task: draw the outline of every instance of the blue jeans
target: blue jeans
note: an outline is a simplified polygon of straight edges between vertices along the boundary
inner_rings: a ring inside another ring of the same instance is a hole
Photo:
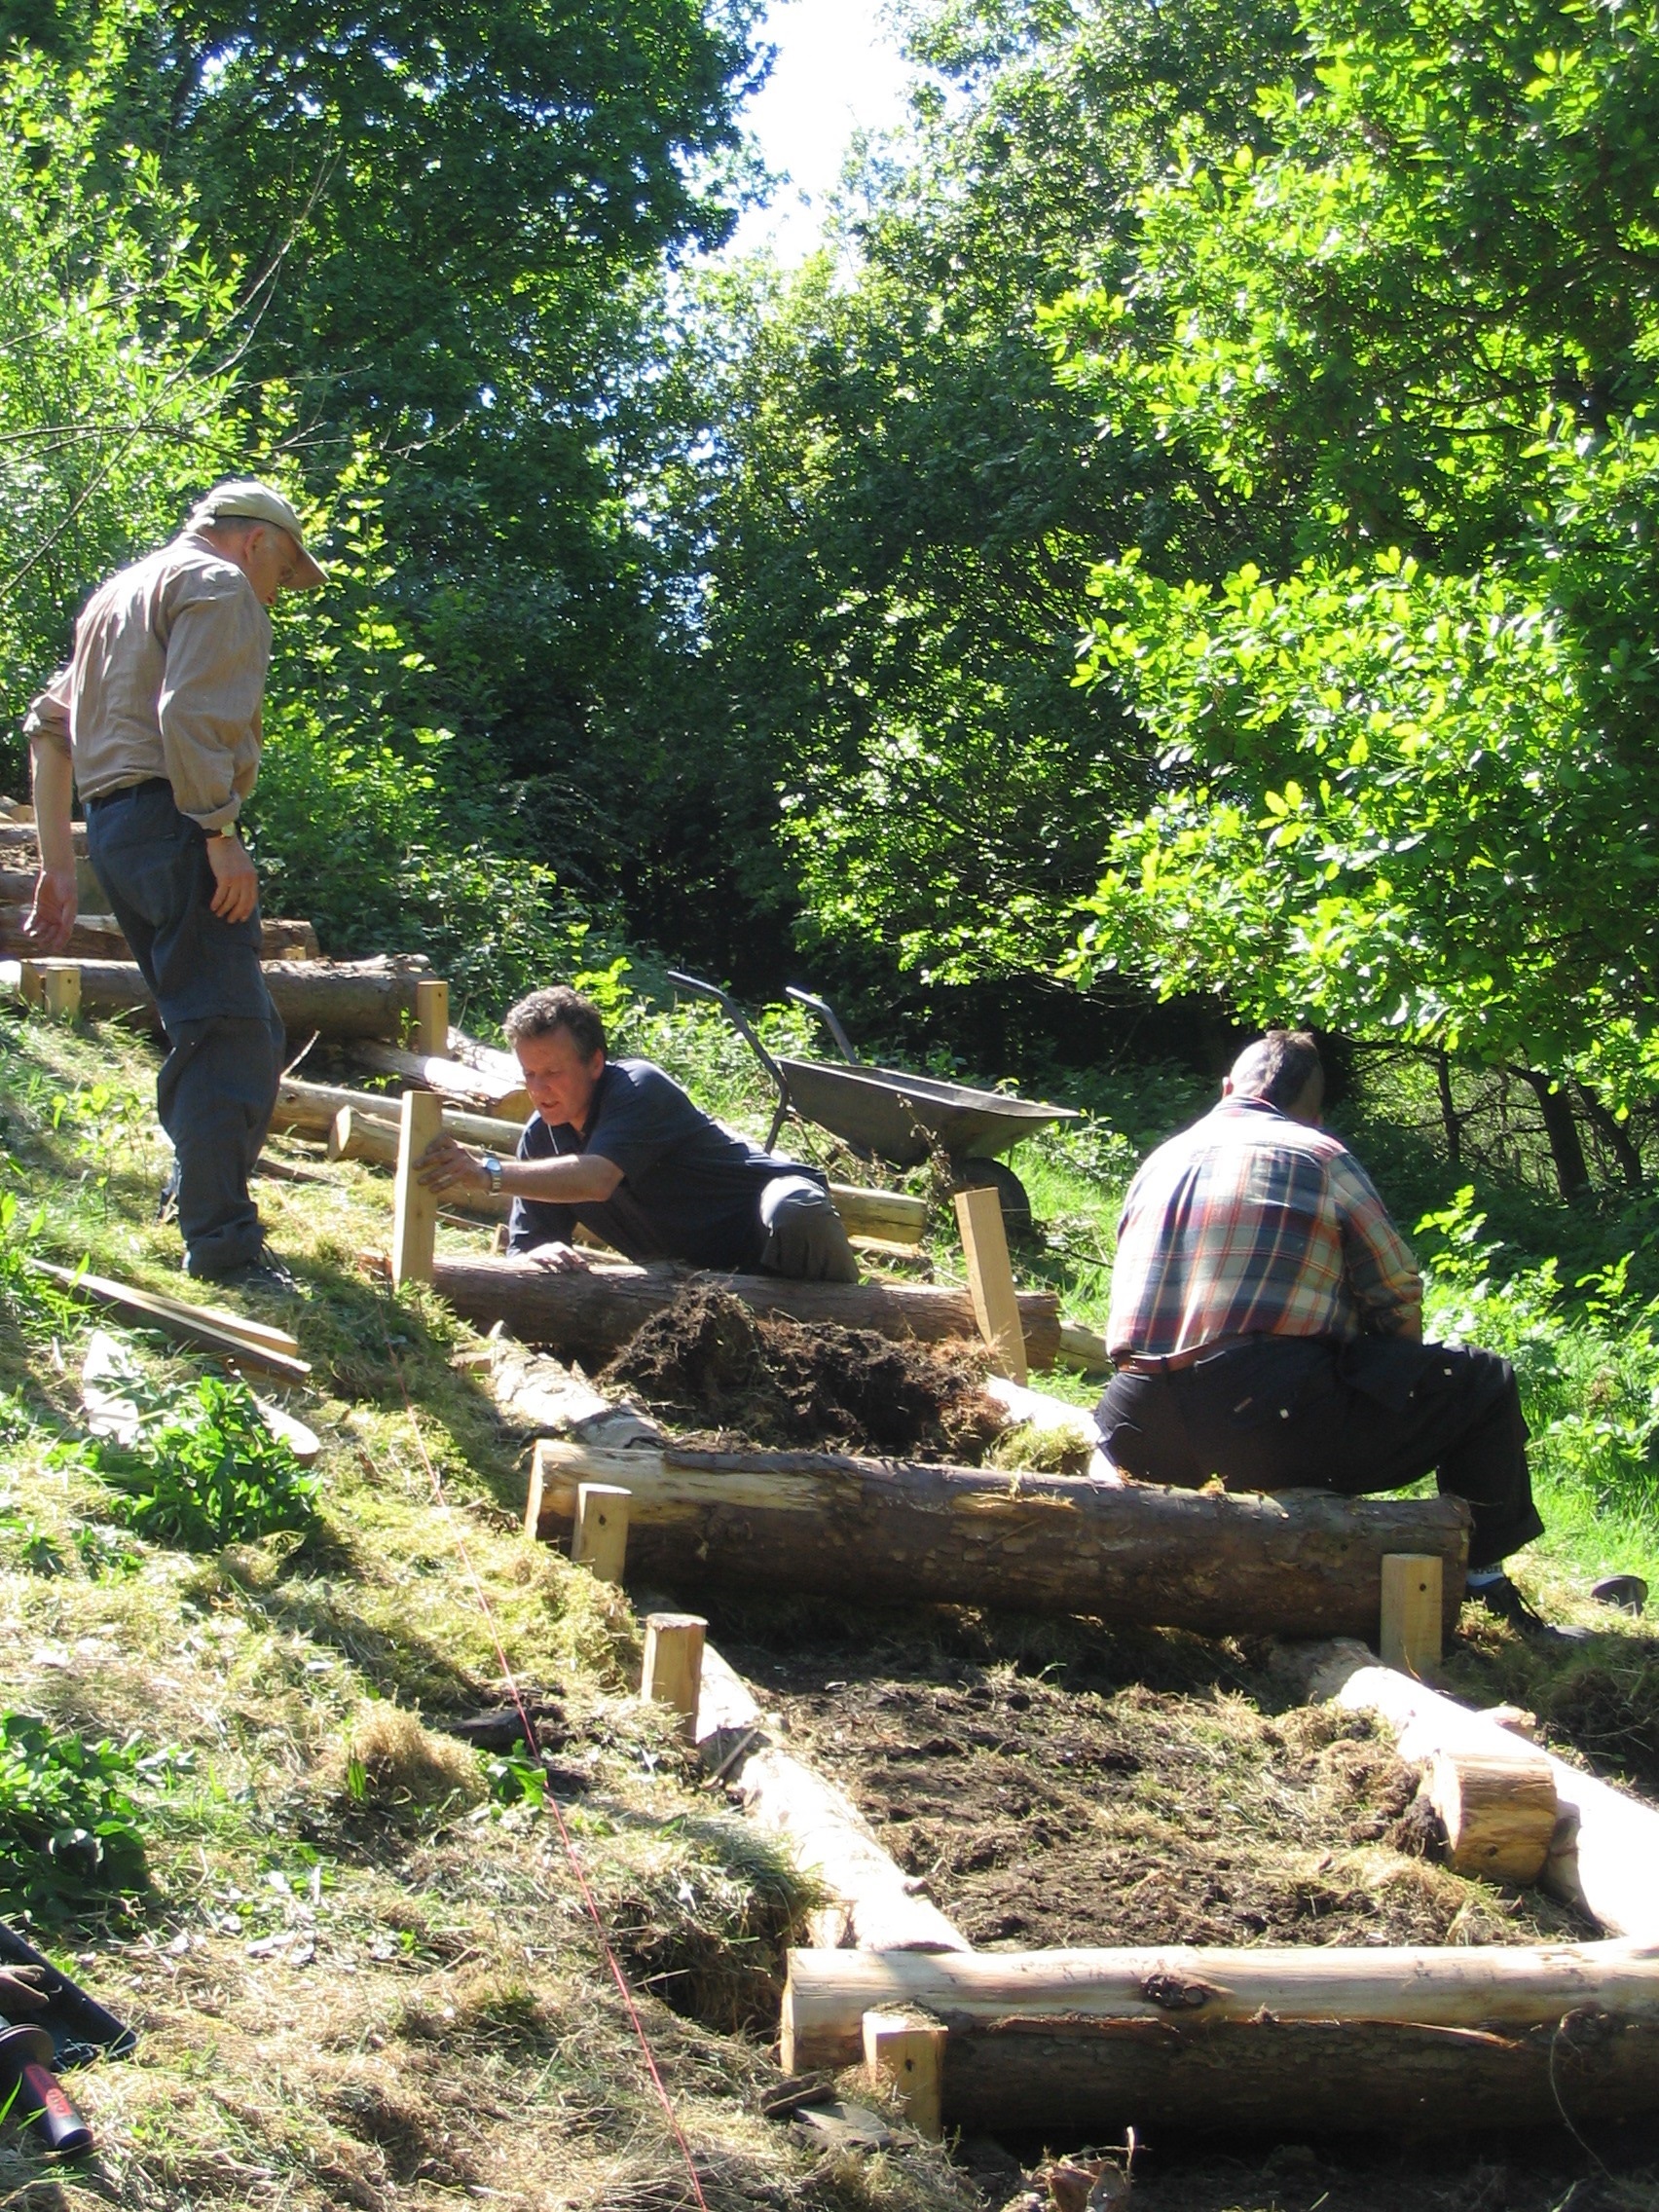
[[[166,779],[153,779],[88,803],[89,860],[156,1001],[170,1050],[158,1078],[158,1113],[175,1153],[175,1192],[188,1273],[201,1277],[223,1275],[259,1257],[264,1235],[247,1183],[268,1133],[286,1040],[260,967],[260,916],[229,925],[209,910],[215,883],[202,827],[178,811]]]

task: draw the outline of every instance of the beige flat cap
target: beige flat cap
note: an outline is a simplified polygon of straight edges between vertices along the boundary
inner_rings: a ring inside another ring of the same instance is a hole
[[[256,480],[230,480],[215,487],[199,502],[187,526],[194,529],[232,519],[255,520],[278,527],[292,538],[299,552],[301,565],[294,588],[314,588],[326,582],[326,572],[305,547],[302,526],[294,508],[279,494]]]

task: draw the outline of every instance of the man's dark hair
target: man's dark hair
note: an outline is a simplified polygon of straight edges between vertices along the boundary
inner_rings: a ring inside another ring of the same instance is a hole
[[[1234,1094],[1260,1099],[1284,1112],[1303,1104],[1315,1113],[1323,1101],[1325,1078],[1316,1043],[1311,1033],[1272,1028],[1260,1040],[1243,1049],[1230,1070]]]
[[[504,1017],[504,1029],[509,1043],[548,1035],[561,1028],[567,1030],[584,1061],[606,1049],[607,1043],[603,1019],[593,1003],[570,987],[561,985],[535,991],[513,1006]]]

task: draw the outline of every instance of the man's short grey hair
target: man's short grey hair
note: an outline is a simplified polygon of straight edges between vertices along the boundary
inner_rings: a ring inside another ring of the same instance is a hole
[[[1273,1029],[1239,1052],[1229,1075],[1235,1095],[1261,1099],[1283,1112],[1304,1104],[1315,1112],[1323,1099],[1325,1081],[1323,1067],[1314,1037],[1309,1032]]]
[[[567,1030],[584,1061],[607,1048],[603,1017],[592,1002],[567,985],[557,985],[535,991],[509,1009],[502,1024],[509,1043],[548,1035],[560,1029]]]

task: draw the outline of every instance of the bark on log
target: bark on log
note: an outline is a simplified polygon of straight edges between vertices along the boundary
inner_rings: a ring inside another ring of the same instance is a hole
[[[387,1044],[364,1041],[354,1044],[350,1056],[373,1072],[395,1077],[414,1087],[431,1089],[450,1099],[487,1105],[497,1119],[517,1120],[521,1127],[532,1107],[515,1060],[511,1076],[501,1069],[483,1070],[456,1061],[416,1053]]]
[[[113,915],[84,912],[78,919],[60,958],[127,961],[130,955],[127,940]],[[308,921],[276,918],[262,921],[261,957],[263,961],[304,961],[321,957],[313,925]],[[22,920],[32,897],[33,877],[13,878],[8,871],[0,871],[0,953],[29,955],[29,945],[22,933]],[[9,886],[16,879],[26,887],[20,895],[12,895]]]
[[[1408,2122],[1426,2129],[1510,2120],[1536,2122],[1557,2111],[1552,2077],[1575,2118],[1659,2108],[1659,1953],[1649,1946],[1591,1944],[1519,1947],[1092,1950],[929,1955],[792,1951],[781,2022],[785,2072],[857,2064],[866,2010],[888,2006],[921,2006],[947,2024],[946,2116],[992,2126],[1277,2125],[1281,2120],[1341,2130]]]
[[[299,1038],[313,1032],[352,1040],[395,1034],[404,1016],[413,1012],[416,980],[429,970],[424,955],[345,963],[297,962],[266,964],[263,975],[290,1037]],[[136,963],[109,961],[47,961],[41,967],[75,966],[81,977],[83,1013],[90,1015],[135,1011],[154,1024],[158,1016]]]
[[[1345,1499],[1314,1492],[1260,1495],[1093,1484],[1086,1478],[1020,1474],[802,1453],[610,1452],[551,1440],[536,1449],[526,1525],[549,1536],[571,1524],[578,1481],[615,1482],[630,1488],[630,1574],[678,1591],[724,1585],[1071,1613],[1206,1633],[1332,1634],[1311,1624],[1346,1621],[1346,1635],[1377,1630],[1382,1556],[1402,1549],[1436,1550],[1447,1560],[1449,1586],[1461,1588],[1467,1511],[1457,1499]]]
[[[435,1279],[438,1292],[464,1317],[487,1324],[501,1319],[519,1338],[602,1365],[649,1317],[671,1304],[688,1275],[670,1269],[596,1268],[584,1272],[556,1273],[528,1261],[503,1258],[469,1260],[440,1256]],[[914,1284],[799,1282],[769,1276],[710,1275],[698,1277],[729,1291],[758,1312],[785,1315],[809,1324],[830,1322],[895,1337],[934,1341],[977,1337],[967,1292]],[[1051,1366],[1058,1334],[1056,1300],[1049,1293],[1020,1293],[1028,1358],[1035,1366]]]
[[[1540,1885],[1583,1912],[1609,1934],[1659,1945],[1659,1810],[1543,1751],[1554,1780],[1559,1815]],[[1513,1752],[1517,1739],[1489,1715],[1473,1712],[1418,1681],[1376,1665],[1369,1651],[1341,1653],[1313,1678],[1310,1695],[1332,1699],[1346,1710],[1379,1712],[1396,1730],[1402,1758],[1426,1762],[1438,1751]]]
[[[1107,2141],[1131,2126],[1141,2135],[1220,2136],[1239,2130],[1304,2137],[1392,2133],[1421,2138],[1491,2128],[1636,2120],[1659,2110],[1659,2025],[1649,2019],[1573,2011],[1512,2035],[1428,2025],[1263,2019],[1195,2028],[1186,2019],[1102,2024],[1081,2033],[1062,2021],[1050,2031],[1035,2023],[947,2037],[941,2100],[945,2126],[1074,2133]]]
[[[491,1387],[498,1406],[505,1419],[547,1435],[563,1436],[616,1453],[640,1443],[659,1447],[664,1433],[632,1406],[610,1402],[558,1361],[505,1337],[492,1346]]]

